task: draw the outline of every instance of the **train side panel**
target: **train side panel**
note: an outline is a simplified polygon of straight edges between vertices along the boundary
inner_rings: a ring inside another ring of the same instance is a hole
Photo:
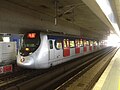
[[[33,58],[35,61],[35,67],[38,68],[47,68],[51,66],[48,64],[49,55],[48,52],[49,52],[49,48],[47,36],[46,34],[40,34],[41,42],[41,43],[39,47],[35,53],[33,53]]]

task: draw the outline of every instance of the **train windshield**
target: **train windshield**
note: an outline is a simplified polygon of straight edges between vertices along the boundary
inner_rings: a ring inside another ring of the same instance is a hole
[[[27,56],[31,54],[36,51],[39,46],[41,41],[40,40],[40,33],[28,33],[26,34],[25,34],[21,40],[21,44],[20,53],[22,56]]]

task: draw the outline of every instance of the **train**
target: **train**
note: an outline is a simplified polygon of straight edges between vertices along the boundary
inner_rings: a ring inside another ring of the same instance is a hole
[[[53,66],[66,62],[75,58],[77,58],[81,56],[95,51],[101,48],[105,47],[106,46],[102,44],[104,43],[99,43],[97,40],[85,38],[81,38],[74,36],[50,34],[43,32],[39,32],[31,31],[26,33],[21,40],[21,44],[18,52],[17,61],[17,65],[26,68],[37,69],[41,69],[48,68],[52,66]]]

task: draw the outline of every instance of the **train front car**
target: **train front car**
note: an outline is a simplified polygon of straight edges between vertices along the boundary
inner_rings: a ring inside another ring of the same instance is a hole
[[[27,68],[37,69],[42,68],[48,68],[48,48],[47,35],[43,34],[40,34],[40,32],[28,32],[30,33],[26,33],[23,37],[21,41],[21,45],[20,49],[18,53],[17,62],[18,66],[24,67]]]

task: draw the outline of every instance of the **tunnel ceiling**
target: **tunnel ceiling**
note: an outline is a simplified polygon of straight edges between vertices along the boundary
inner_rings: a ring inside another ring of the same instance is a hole
[[[67,23],[71,23],[81,28],[84,29],[82,30],[83,35],[90,36],[89,34],[91,34],[93,36],[97,37],[97,38],[100,38],[106,36],[107,34],[109,34],[109,27],[99,19],[89,8],[86,4],[83,3],[82,0],[4,0],[10,3],[13,3],[14,4],[38,12],[38,13],[42,13],[57,19],[58,20],[60,19],[60,20],[66,21]],[[92,34],[90,33],[89,32],[92,32]],[[87,31],[88,31],[88,34]],[[87,35],[86,34],[87,33]]]

